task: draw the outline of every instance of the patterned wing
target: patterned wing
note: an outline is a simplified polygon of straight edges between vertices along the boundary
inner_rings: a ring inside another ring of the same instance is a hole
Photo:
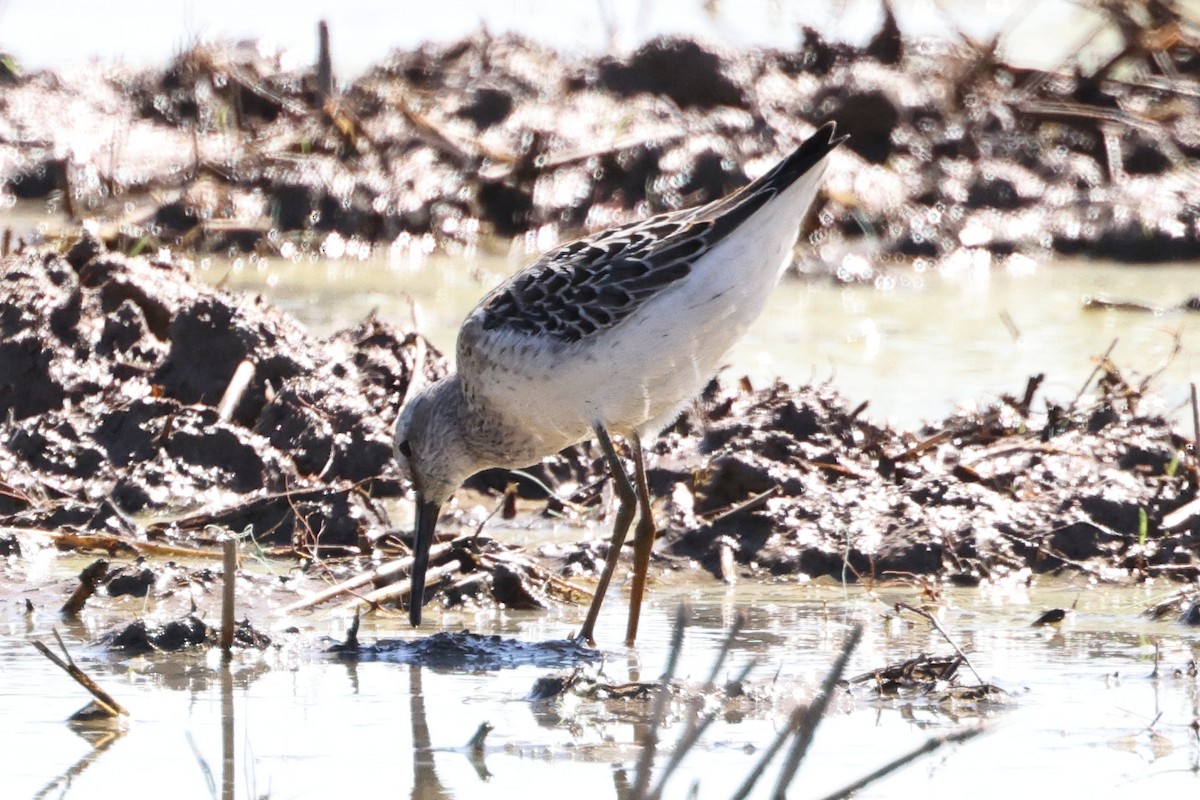
[[[505,329],[569,343],[576,342],[618,324],[650,298],[690,273],[693,262],[711,247],[712,220],[694,220],[695,210],[657,217],[576,241],[546,254],[496,289],[481,304],[483,330],[490,331]]]
[[[669,213],[586,237],[546,254],[492,292],[478,307],[484,331],[513,331],[568,343],[576,342],[620,323],[649,299],[690,273],[695,262],[747,219],[822,161],[843,139],[834,137],[834,127],[830,122],[761,177],[733,193],[706,206]]]

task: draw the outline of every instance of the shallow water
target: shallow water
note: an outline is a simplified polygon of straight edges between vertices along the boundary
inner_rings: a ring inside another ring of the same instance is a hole
[[[1182,418],[1190,382],[1200,382],[1200,313],[1169,310],[1157,314],[1083,308],[1085,296],[1104,295],[1173,309],[1200,292],[1195,263],[1146,267],[1074,261],[1037,265],[1025,258],[1009,262],[962,258],[925,272],[899,266],[876,284],[837,284],[827,279],[784,279],[773,294],[763,315],[730,357],[727,378],[747,374],[760,386],[778,376],[795,385],[813,381],[832,381],[852,407],[868,400],[866,416],[910,428],[943,417],[962,401],[988,403],[1003,393],[1022,395],[1029,376],[1044,372],[1047,378],[1033,407],[1040,409],[1044,397],[1068,404],[1088,379],[1099,357],[1116,341],[1112,357],[1129,383],[1136,383],[1170,362],[1151,387],[1161,396],[1161,408]],[[262,293],[321,333],[358,323],[371,313],[405,326],[416,316],[419,326],[444,352],[452,353],[458,324],[481,296],[530,257],[525,252],[501,256],[478,251],[468,256],[325,261],[274,259],[229,262],[209,261],[201,271],[207,280]],[[1172,358],[1177,333],[1181,349]]]
[[[237,657],[227,678],[214,657],[178,655],[114,660],[82,643],[108,622],[93,614],[86,630],[62,626],[47,606],[26,617],[15,601],[5,603],[0,649],[0,735],[5,743],[2,784],[5,797],[99,797],[151,787],[174,798],[352,796],[360,793],[467,798],[505,796],[615,798],[637,759],[638,714],[609,714],[586,702],[535,704],[522,699],[544,669],[522,668],[483,673],[431,669],[381,662],[345,664],[306,647]],[[943,749],[860,793],[864,797],[991,795],[989,788],[1038,796],[1120,797],[1144,789],[1165,797],[1193,796],[1200,787],[1200,744],[1191,726],[1200,715],[1200,683],[1172,673],[1200,655],[1200,634],[1170,622],[1148,622],[1137,611],[1167,589],[1059,587],[958,589],[944,594],[939,618],[983,678],[1013,694],[1011,701],[982,715],[989,732],[969,743]],[[743,720],[718,718],[665,794],[682,798],[696,781],[702,797],[728,797],[797,703],[810,697],[851,624],[861,623],[866,634],[848,669],[848,676],[923,653],[949,654],[949,646],[923,620],[888,613],[893,602],[921,602],[914,588],[882,589],[873,597],[860,588],[783,584],[722,587],[705,580],[703,586],[661,585],[652,595],[636,653],[610,646],[604,670],[614,683],[634,675],[653,680],[664,666],[670,612],[684,599],[692,611],[680,676],[702,681],[737,610],[748,610],[749,622],[733,650],[725,675],[758,658],[749,683],[772,690],[773,705]],[[879,705],[838,695],[790,796],[818,798],[940,734],[979,723],[979,714],[930,708],[919,702]],[[132,712],[124,734],[95,747],[63,723],[88,698],[26,643],[32,636],[46,640],[57,623],[78,662]],[[429,630],[471,630],[535,640],[565,637],[582,618],[582,608],[541,612],[428,612]],[[597,638],[610,645],[621,639],[624,609],[615,594],[603,614]],[[360,639],[415,635],[399,618],[365,620]],[[484,720],[493,724],[480,774],[461,748]],[[299,621],[310,644],[315,634],[341,635],[346,618],[319,616]],[[1029,626],[1044,608],[1073,606],[1077,611],[1059,629]],[[223,773],[223,724],[231,719],[233,769]],[[254,620],[276,634],[298,620]],[[677,721],[662,734],[669,747],[682,730]],[[1160,678],[1153,679],[1155,644],[1161,649]],[[772,769],[754,796],[768,797]],[[214,620],[217,609],[201,603],[201,613]]]

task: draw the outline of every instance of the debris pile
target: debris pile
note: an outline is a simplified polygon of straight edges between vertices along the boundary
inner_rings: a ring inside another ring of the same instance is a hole
[[[326,90],[312,69],[291,72],[257,46],[201,44],[181,54],[164,69],[134,72],[119,66],[78,75],[35,74],[11,79],[0,114],[0,188],[15,199],[45,201],[70,217],[102,219],[104,240],[122,252],[155,244],[211,251],[362,253],[378,242],[425,249],[535,232],[564,238],[716,197],[747,182],[822,123],[833,119],[852,139],[834,156],[813,238],[820,266],[846,280],[870,279],[890,258],[935,260],[964,248],[999,255],[1080,254],[1136,262],[1188,259],[1200,254],[1197,158],[1200,154],[1200,43],[1173,3],[1106,5],[1100,12],[1121,47],[1099,66],[1071,57],[1051,72],[1003,64],[992,44],[903,41],[889,14],[878,36],[863,48],[832,44],[806,29],[793,49],[734,51],[679,38],[658,38],[623,56],[570,56],[514,35],[486,34],[396,53],[340,90]]]

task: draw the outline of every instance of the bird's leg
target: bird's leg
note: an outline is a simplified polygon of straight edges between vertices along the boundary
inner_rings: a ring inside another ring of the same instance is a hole
[[[594,629],[600,609],[619,558],[629,528],[637,507],[637,497],[606,429],[601,424],[594,424],[597,439],[608,462],[619,504],[607,558],[584,623],[578,638],[594,644]],[[640,464],[640,452],[637,457]]]
[[[639,623],[641,604],[645,589],[651,553],[656,534],[646,476],[643,451],[640,438],[635,432],[629,436],[628,441],[633,459],[639,514],[638,522],[635,531],[634,567],[626,639],[626,646],[631,648],[634,644]]]

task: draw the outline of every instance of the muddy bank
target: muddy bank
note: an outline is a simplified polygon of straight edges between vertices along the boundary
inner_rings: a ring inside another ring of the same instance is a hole
[[[0,107],[0,181],[9,197],[46,202],[70,216],[102,218],[104,239],[123,252],[161,245],[219,251],[356,253],[364,243],[429,248],[530,233],[561,238],[715,197],[744,183],[820,124],[832,119],[853,138],[836,156],[814,232],[817,262],[845,279],[868,279],[890,257],[935,259],[962,248],[986,249],[998,255],[1062,253],[1143,262],[1200,256],[1196,159],[1200,152],[1200,43],[1169,4],[1155,4],[1140,15],[1110,6],[1111,29],[1124,46],[1102,65],[1067,62],[1050,74],[1002,64],[988,45],[937,46],[902,39],[891,20],[864,49],[832,44],[806,29],[790,51],[730,51],[683,39],[656,39],[630,54],[590,59],[572,57],[513,36],[479,36],[398,53],[349,85],[331,88],[313,69],[289,70],[254,46],[206,45],[187,51],[162,70],[134,72],[114,66],[86,74],[9,76]]]
[[[403,551],[409,532],[391,521],[388,502],[408,492],[390,457],[390,428],[415,373],[428,381],[446,370],[445,359],[419,336],[373,319],[322,340],[264,300],[198,285],[184,260],[115,256],[87,237],[65,251],[33,250],[0,260],[0,545],[13,565],[35,544],[49,539],[65,549],[151,555],[205,547],[232,531],[275,553],[297,556],[316,579],[338,578],[309,557]],[[1140,412],[1149,384],[1129,385],[1117,365],[1105,360],[1079,397],[1043,396],[1040,375],[1013,396],[912,432],[870,423],[828,386],[759,388],[713,383],[700,403],[652,445],[648,473],[660,513],[656,569],[705,571],[725,579],[786,576],[874,582],[915,577],[969,584],[1045,572],[1079,572],[1100,580],[1200,577],[1200,519],[1194,442],[1162,418]],[[604,537],[521,555],[477,533],[465,510],[479,501],[462,494],[463,504],[446,512],[466,524],[459,538],[434,548],[431,602],[499,600],[512,607],[537,607],[571,598],[600,565],[607,545]],[[611,519],[612,493],[599,451],[585,443],[527,471],[532,479],[499,470],[476,477],[468,487],[515,524],[566,525]],[[145,571],[124,578],[135,590],[152,591],[162,580]],[[379,585],[403,578],[404,565],[372,582]],[[341,568],[351,577],[367,567],[353,560]],[[249,376],[241,393],[230,390],[239,372]],[[403,590],[385,602],[403,602]]]
[[[755,392],[722,392],[704,430],[660,442],[656,482],[671,499],[670,516],[680,527],[667,539],[666,552],[695,559],[715,574],[730,578],[748,567],[755,574],[828,576],[840,580],[870,582],[928,576],[965,585],[1031,571],[1037,573],[1083,572],[1098,579],[1116,580],[1163,576],[1192,581],[1200,572],[1200,521],[1191,505],[1197,489],[1193,444],[1162,418],[1139,413],[1144,388],[1127,385],[1116,366],[1106,360],[1091,390],[1077,399],[1037,396],[1041,376],[1034,377],[1021,397],[1007,397],[977,413],[954,416],[914,432],[895,431],[860,419],[829,386],[795,389],[779,385]],[[698,472],[682,468],[688,461],[704,464]]]
[[[324,341],[313,338],[296,321],[257,298],[214,290],[192,279],[188,266],[168,259],[127,258],[106,252],[89,237],[62,253],[41,250],[6,259],[0,268],[0,445],[0,509],[5,525],[145,538],[148,534],[132,516],[205,510],[195,529],[211,524],[239,531],[249,528],[260,544],[359,548],[381,535],[387,521],[373,499],[402,491],[391,465],[390,431],[398,403],[416,369],[430,379],[445,370],[444,359],[417,334],[400,332],[374,318]],[[245,385],[239,390],[234,378],[242,364]]]

